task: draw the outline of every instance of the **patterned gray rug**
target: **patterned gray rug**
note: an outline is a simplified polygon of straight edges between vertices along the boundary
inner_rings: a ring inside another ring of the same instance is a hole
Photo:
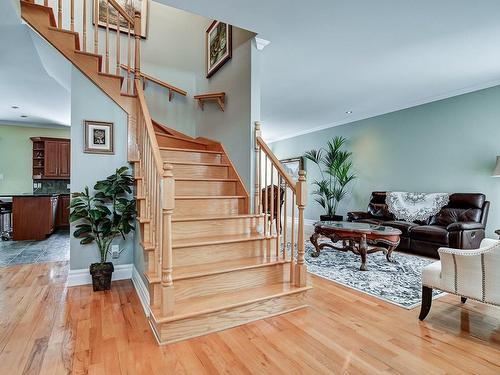
[[[367,265],[368,271],[360,271],[359,268],[361,263],[360,256],[349,252],[345,252],[324,248],[316,259],[310,255],[314,250],[314,246],[306,240],[306,253],[305,257],[308,267],[308,272],[376,297],[407,309],[415,308],[421,304],[421,274],[424,267],[435,260],[394,251],[392,257],[395,262],[388,262],[382,252],[367,255]],[[435,290],[433,298],[439,297],[446,294]]]

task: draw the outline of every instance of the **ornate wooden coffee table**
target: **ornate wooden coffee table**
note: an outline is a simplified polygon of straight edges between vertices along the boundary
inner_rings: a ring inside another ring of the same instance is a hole
[[[380,251],[384,252],[388,261],[392,262],[391,256],[394,249],[399,245],[401,232],[400,230],[395,228],[364,223],[346,222],[320,221],[315,224],[315,233],[309,238],[316,250],[311,255],[315,257],[319,256],[321,250],[326,247],[342,251],[350,251],[361,256],[361,266],[359,270],[366,271],[366,259],[368,254]],[[322,243],[318,244],[318,239],[322,236],[329,238],[333,244],[327,243]],[[333,245],[341,240],[343,242],[341,247]]]

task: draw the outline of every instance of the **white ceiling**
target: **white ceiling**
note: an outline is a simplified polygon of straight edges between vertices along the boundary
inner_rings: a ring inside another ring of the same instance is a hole
[[[153,0],[161,3],[211,18],[215,18],[258,33],[260,37],[272,42],[263,50],[262,83],[262,116],[266,139],[274,140],[353,121],[500,84],[500,0],[421,0],[417,1],[387,0],[315,0],[309,1],[287,0],[213,0],[208,2],[196,0]]]
[[[1,1],[0,6],[0,72],[0,123],[10,125],[34,125],[48,127],[69,126],[71,118],[71,99],[70,95],[71,75],[71,64],[26,25],[21,23],[19,16],[11,2]],[[18,109],[11,108],[18,105]]]

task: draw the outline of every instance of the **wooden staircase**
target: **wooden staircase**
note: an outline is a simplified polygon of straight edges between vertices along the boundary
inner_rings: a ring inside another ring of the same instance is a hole
[[[255,195],[251,198],[222,144],[205,138],[193,138],[155,122],[151,119],[141,83],[139,37],[135,38],[134,66],[120,64],[120,47],[117,43],[116,72],[123,70],[129,73],[124,77],[109,72],[108,30],[106,30],[106,44],[105,57],[86,51],[87,32],[84,25],[82,43],[78,32],[62,28],[63,10],[59,7],[57,25],[52,7],[21,0],[22,18],[57,49],[129,114],[129,159],[134,168],[140,242],[146,263],[144,271],[150,294],[150,323],[160,343],[170,343],[220,330],[305,307],[304,294],[308,290],[304,260],[303,211],[305,204],[305,178],[302,173],[298,182],[292,181],[260,137],[259,124],[255,134],[256,176]],[[274,196],[261,195],[262,186],[282,186],[286,192],[284,211],[273,206]],[[287,235],[287,206],[293,207],[291,229]],[[119,13],[124,12],[115,1],[108,0]],[[140,21],[135,14],[134,30],[140,30]],[[294,209],[298,209],[298,225],[294,227]],[[130,84],[130,71],[134,71],[134,81]],[[290,235],[291,251],[286,249]],[[127,89],[123,92],[124,78],[127,82]],[[279,223],[283,223],[283,232],[279,232]],[[98,38],[94,36],[97,51]]]
[[[205,139],[194,139],[178,133],[174,135],[169,129],[154,122],[155,135],[162,162],[172,166],[173,178],[175,182],[175,206],[171,220],[172,238],[172,278],[174,307],[167,315],[162,313],[162,291],[161,276],[157,266],[160,254],[155,246],[143,246],[148,262],[146,276],[150,286],[152,327],[161,343],[171,343],[305,307],[304,295],[309,286],[296,286],[290,275],[291,259],[278,249],[277,235],[264,234],[264,214],[250,214],[250,197],[222,145]],[[140,200],[140,211],[147,204],[147,200]],[[144,220],[143,231],[147,231],[149,223]],[[137,173],[138,181],[142,181],[142,174]],[[144,186],[138,185],[138,189],[142,190]]]

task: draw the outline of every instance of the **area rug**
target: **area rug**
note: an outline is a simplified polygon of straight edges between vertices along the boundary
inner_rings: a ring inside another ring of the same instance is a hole
[[[382,252],[372,253],[367,256],[367,263],[368,271],[359,271],[361,261],[360,256],[349,252],[344,252],[331,249],[323,249],[318,257],[312,257],[311,254],[314,250],[314,246],[307,240],[305,259],[310,273],[365,293],[407,309],[413,309],[421,304],[421,274],[424,267],[435,260],[394,251],[392,257],[395,262],[388,262]],[[446,294],[442,292],[433,291],[433,299]]]

